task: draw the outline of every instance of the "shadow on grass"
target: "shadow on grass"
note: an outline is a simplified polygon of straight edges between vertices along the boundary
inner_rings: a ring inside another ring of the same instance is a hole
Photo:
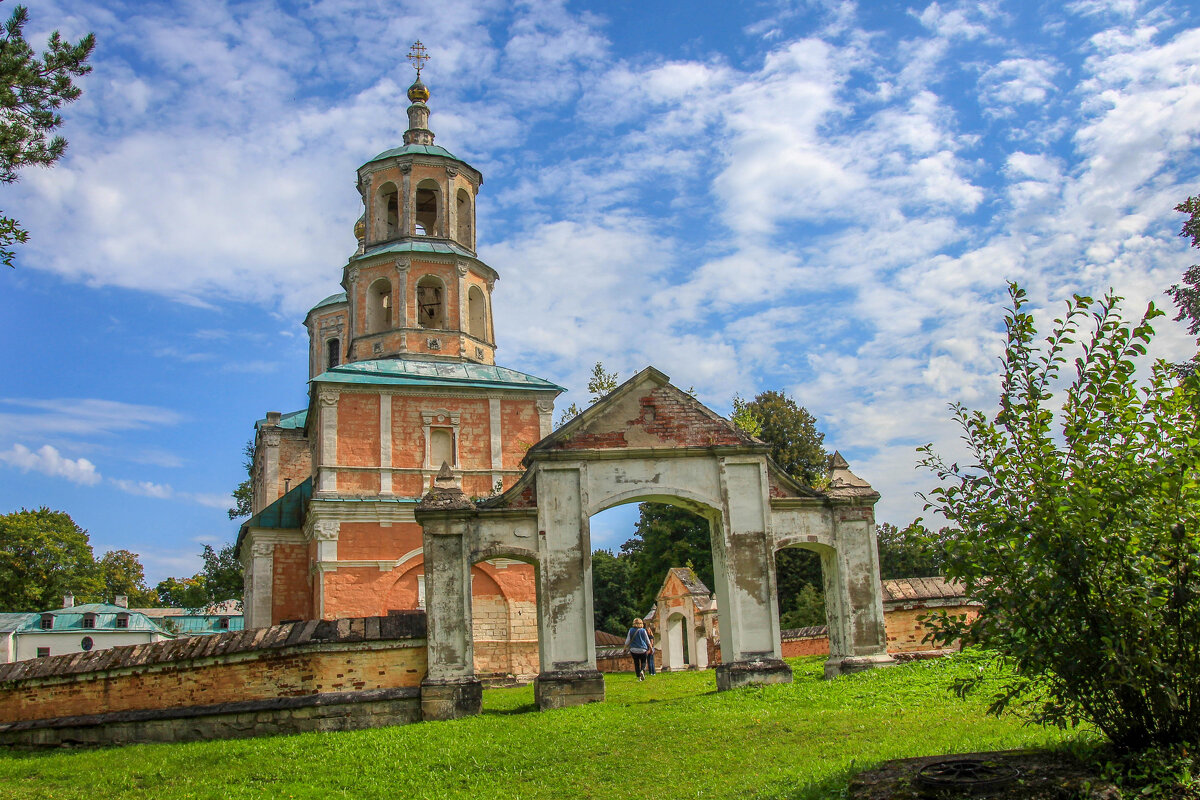
[[[484,707],[481,712],[481,716],[485,716],[496,715],[505,716],[539,712],[536,703],[529,703],[509,708],[490,708]]]

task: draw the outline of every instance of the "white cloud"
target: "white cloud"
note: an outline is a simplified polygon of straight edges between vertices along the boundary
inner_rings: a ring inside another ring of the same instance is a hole
[[[136,481],[124,479],[109,479],[113,484],[122,491],[133,495],[161,499],[170,499],[176,494],[170,485],[156,483],[149,481]]]
[[[0,461],[25,472],[37,472],[53,477],[60,477],[72,482],[85,485],[94,485],[100,482],[101,477],[94,464],[84,458],[72,459],[64,457],[56,448],[50,445],[45,445],[33,452],[22,444],[14,444],[8,451],[0,451]]]
[[[159,407],[93,398],[61,398],[47,399],[25,398],[0,398],[0,431],[12,436],[19,432],[23,435],[103,436],[125,431],[144,429],[154,426],[172,426],[184,420],[179,412]],[[0,439],[9,438],[0,433]]]

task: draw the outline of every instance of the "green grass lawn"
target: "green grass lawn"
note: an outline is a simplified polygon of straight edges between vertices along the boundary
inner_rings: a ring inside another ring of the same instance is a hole
[[[959,656],[823,681],[821,657],[794,659],[795,683],[716,693],[713,671],[661,674],[640,684],[630,675],[606,675],[607,699],[605,703],[542,713],[534,711],[532,687],[485,690],[483,714],[474,718],[368,731],[45,753],[0,753],[0,797],[5,798],[289,798],[496,798],[837,798],[850,773],[896,757],[1050,745],[1085,736],[1024,726],[1018,720],[985,716],[986,697],[959,700],[948,689],[954,677],[979,668],[973,657]]]

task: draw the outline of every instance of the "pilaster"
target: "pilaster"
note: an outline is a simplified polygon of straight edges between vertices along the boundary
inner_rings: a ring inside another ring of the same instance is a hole
[[[337,415],[338,391],[322,387],[318,392],[319,434],[320,439],[316,494],[327,497],[337,494],[337,476],[336,472],[337,456]]]

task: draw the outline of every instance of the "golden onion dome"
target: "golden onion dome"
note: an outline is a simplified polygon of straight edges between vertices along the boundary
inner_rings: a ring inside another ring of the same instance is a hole
[[[366,230],[365,221],[365,214],[359,218],[354,227],[354,232],[356,239],[362,241],[365,237]]]
[[[414,83],[408,88],[407,95],[410,100],[414,103],[427,101],[430,96],[429,90],[421,81],[419,76]]]

